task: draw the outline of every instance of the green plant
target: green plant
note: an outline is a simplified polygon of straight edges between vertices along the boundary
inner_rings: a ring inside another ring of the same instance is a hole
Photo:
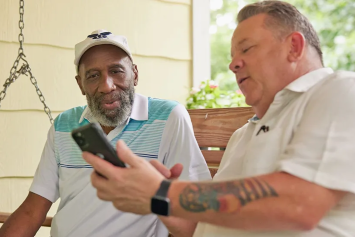
[[[187,109],[215,108],[238,107],[247,106],[245,102],[245,98],[244,97],[239,90],[233,91],[227,90],[223,90],[217,85],[212,81],[208,81],[206,82],[202,82],[199,88],[194,88],[190,91],[190,95],[187,99]]]

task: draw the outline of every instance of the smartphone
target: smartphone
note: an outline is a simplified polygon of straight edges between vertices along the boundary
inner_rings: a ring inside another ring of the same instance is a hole
[[[75,141],[82,151],[86,151],[98,156],[116,166],[122,167],[126,167],[124,163],[118,158],[116,151],[110,143],[106,137],[106,135],[98,123],[91,123],[86,125],[85,125],[76,129],[72,130],[72,137]]]

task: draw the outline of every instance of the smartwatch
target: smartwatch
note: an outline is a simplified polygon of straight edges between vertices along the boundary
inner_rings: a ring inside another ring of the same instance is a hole
[[[170,212],[170,201],[168,197],[167,196],[169,188],[171,184],[171,181],[166,179],[162,181],[158,190],[156,194],[152,197],[151,202],[151,212],[155,214],[165,216],[169,216]]]

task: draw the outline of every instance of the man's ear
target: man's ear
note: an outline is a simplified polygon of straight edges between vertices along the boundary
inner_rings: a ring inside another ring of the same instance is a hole
[[[80,89],[82,93],[82,95],[85,95],[85,93],[83,89],[81,78],[78,74],[76,77],[75,75],[75,78]]]
[[[303,56],[305,52],[306,45],[306,41],[304,36],[302,33],[298,32],[293,32],[288,38],[287,40],[289,43],[290,48],[289,46],[288,60],[291,62],[295,62],[300,60]]]
[[[136,64],[132,64],[132,68],[134,75],[134,86],[137,86],[138,85],[138,81],[139,75],[138,77],[139,72],[138,74],[138,69]]]

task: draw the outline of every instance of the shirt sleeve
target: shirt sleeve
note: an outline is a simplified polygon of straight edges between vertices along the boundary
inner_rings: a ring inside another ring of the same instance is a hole
[[[211,175],[205,160],[202,154],[195,138],[190,117],[186,109],[179,103],[172,111],[168,119],[162,136],[162,140],[160,145],[159,156],[163,157],[163,163],[166,167],[170,168],[177,163],[181,163],[184,167],[183,171],[180,177],[181,180],[190,180],[194,181],[201,180],[211,180]]]
[[[355,147],[354,143],[355,127],[353,123],[355,116],[355,78],[335,79],[327,84],[310,98],[299,124],[295,130],[294,135],[282,156],[280,166],[280,170],[327,188],[355,193]]]
[[[59,198],[59,186],[58,165],[55,158],[54,143],[54,136],[55,132],[54,125],[52,125],[49,131],[47,136],[47,140],[42,153],[41,159],[36,171],[32,184],[30,188],[30,192],[37,194],[47,199],[53,203]]]

